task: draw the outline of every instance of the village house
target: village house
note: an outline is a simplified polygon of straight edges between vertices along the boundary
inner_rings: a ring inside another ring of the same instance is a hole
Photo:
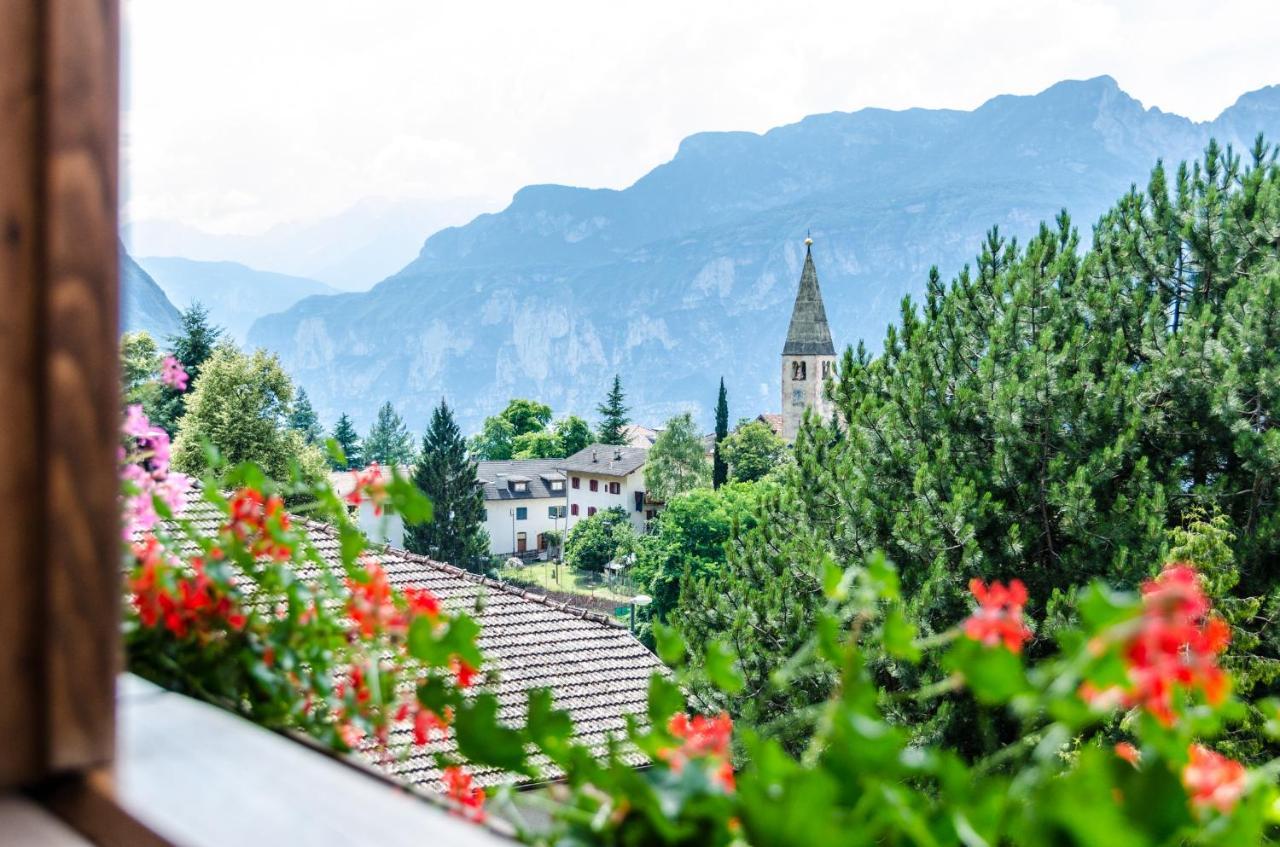
[[[547,532],[564,533],[568,512],[565,478],[559,467],[563,459],[529,459],[525,460],[481,461],[477,467],[477,477],[482,486],[485,503],[485,528],[488,534],[490,556],[523,556],[530,553],[554,553]]]
[[[627,512],[637,532],[644,532],[648,524],[657,514],[660,505],[653,502],[646,496],[644,470],[649,450],[637,447],[594,444],[565,459],[557,460],[567,479],[568,527],[572,528],[577,522],[605,509],[620,507]]]

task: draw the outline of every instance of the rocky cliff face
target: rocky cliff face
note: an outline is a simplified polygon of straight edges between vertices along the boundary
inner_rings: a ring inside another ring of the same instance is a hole
[[[1260,130],[1280,139],[1280,87],[1247,95],[1215,121],[1201,124],[1141,106],[1107,77],[1057,85],[1033,97],[997,97],[972,112],[876,109],[813,116],[766,133],[707,133],[685,139],[674,158],[622,191],[532,185],[518,192],[508,209],[432,235],[415,261],[367,293],[310,298],[254,324],[248,341],[277,351],[327,423],[346,410],[365,426],[382,400],[391,399],[419,430],[441,395],[448,398],[467,429],[501,408],[509,396],[528,396],[589,417],[615,371],[620,374],[636,419],[652,426],[687,408],[708,425],[719,378],[725,376],[734,418],[778,409],[778,359],[801,267],[805,232],[812,229],[817,267],[837,348],[863,340],[875,351],[905,295],[921,291],[931,264],[950,276],[970,260],[990,226],[1023,238],[1066,207],[1083,231],[1133,182],[1143,183],[1154,161],[1196,157],[1211,135],[1241,148]]]

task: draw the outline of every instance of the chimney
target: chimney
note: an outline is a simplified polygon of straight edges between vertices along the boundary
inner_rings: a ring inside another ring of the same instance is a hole
[[[598,462],[598,451],[593,449],[592,454],[592,463]]]
[[[614,461],[621,461],[622,457],[622,452],[620,447],[616,447],[614,453]]]

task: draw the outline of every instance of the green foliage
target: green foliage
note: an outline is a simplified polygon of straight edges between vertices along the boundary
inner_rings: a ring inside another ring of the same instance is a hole
[[[158,380],[163,357],[151,335],[144,331],[123,334],[121,341],[120,362],[122,395],[126,404],[141,404],[148,417],[154,418],[165,390]]]
[[[636,559],[631,571],[632,579],[643,592],[652,596],[653,602],[643,614],[650,619],[664,622],[677,605],[682,580],[690,579],[714,581],[725,561],[725,545],[729,542],[735,527],[742,531],[755,525],[756,505],[768,484],[741,484],[731,483],[717,490],[697,489],[678,496],[667,502],[647,533],[638,540],[635,549]],[[641,627],[642,638],[647,630]]]
[[[712,469],[712,486],[718,490],[728,479],[728,464],[723,456],[724,442],[728,434],[728,409],[727,396],[723,377],[721,377],[717,401],[715,419],[715,438]]]
[[[572,414],[556,422],[554,426],[554,433],[559,442],[560,456],[565,457],[570,456],[584,449],[591,444],[593,436],[589,424],[583,419]]]
[[[564,457],[564,453],[560,441],[554,433],[544,430],[526,433],[516,436],[513,442],[513,458],[520,459],[553,458]]]
[[[733,480],[740,482],[749,482],[761,479],[774,470],[786,457],[786,444],[762,421],[756,420],[742,424],[722,442],[720,449],[729,468]]]
[[[413,482],[434,504],[434,518],[431,522],[406,528],[405,544],[410,551],[477,572],[487,552],[489,540],[484,529],[485,517],[483,491],[477,480],[477,465],[468,457],[467,446],[446,403],[442,400],[433,413],[430,425],[423,439],[421,454],[413,475]]]
[[[543,431],[551,420],[552,412],[550,406],[531,400],[517,398],[510,400],[507,406],[499,416],[512,425],[514,436]]]
[[[314,481],[324,478],[326,471],[324,455],[318,447],[306,444],[300,432],[287,428],[286,418],[293,395],[292,383],[275,356],[260,350],[249,356],[229,344],[221,344],[203,364],[200,377],[186,396],[186,411],[178,424],[178,433],[173,445],[173,466],[180,471],[201,475],[211,469],[208,450],[212,448],[223,461],[232,466],[251,462],[263,467],[273,478],[289,478],[295,466],[305,480]]]
[[[386,467],[407,466],[413,463],[413,440],[403,420],[395,410],[393,405],[388,401],[379,408],[376,419],[363,443],[363,459],[366,464],[376,462]]]
[[[307,444],[319,444],[323,438],[323,429],[304,389],[300,388],[293,401],[291,410],[288,416],[288,427],[299,432]]]
[[[620,507],[614,507],[597,513],[577,522],[569,532],[564,551],[564,561],[568,566],[589,570],[600,571],[611,561],[632,551],[637,541],[627,511]]]
[[[1079,587],[1096,577],[1132,589],[1163,559],[1167,533],[1202,508],[1236,538],[1231,544],[1239,577],[1222,607],[1245,603],[1239,628],[1264,632],[1276,585],[1274,563],[1280,555],[1280,433],[1267,410],[1280,408],[1280,275],[1275,234],[1280,228],[1280,172],[1268,147],[1258,145],[1251,166],[1211,145],[1200,163],[1179,169],[1171,185],[1162,166],[1155,169],[1146,193],[1134,190],[1101,218],[1085,250],[1065,213],[1022,247],[991,232],[975,264],[946,286],[934,270],[921,305],[905,299],[900,322],[887,331],[883,354],[873,359],[862,347],[846,352],[831,390],[842,430],[808,419],[795,443],[795,462],[777,471],[782,490],[761,508],[770,518],[738,538],[721,576],[686,592],[679,617],[696,654],[724,636],[741,644],[747,693],[727,700],[734,712],[793,749],[801,749],[812,732],[812,708],[827,696],[835,677],[798,672],[780,687],[770,677],[814,626],[825,568],[854,571],[878,548],[899,563],[907,616],[926,638],[947,629],[963,607],[967,580],[1023,578],[1034,610],[1054,610],[1053,626],[1069,624]],[[922,738],[942,739],[966,756],[979,756],[1014,736],[1015,728],[1004,716],[967,700],[944,700],[925,709],[901,702],[890,713]],[[891,692],[933,670],[878,656],[871,669]],[[1250,650],[1268,668],[1280,646],[1265,638]],[[1037,657],[1048,645],[1038,639],[1029,649]]]
[[[344,412],[339,418],[335,425],[332,436],[332,440],[341,452],[341,461],[336,457],[330,457],[330,464],[334,469],[345,470],[364,467],[364,462],[361,441],[349,416]]]
[[[597,433],[597,441],[602,444],[615,445],[626,445],[624,430],[631,420],[626,416],[629,410],[625,403],[625,395],[622,388],[619,375],[615,375],[612,386],[603,402],[596,409],[601,418]]]
[[[645,480],[647,492],[660,501],[667,501],[682,493],[710,485],[711,475],[702,440],[690,413],[685,413],[669,420],[649,451],[645,467]]]
[[[167,341],[173,355],[183,367],[189,376],[187,393],[164,387],[160,388],[161,396],[151,416],[153,422],[176,434],[179,420],[185,412],[186,404],[192,389],[196,387],[205,362],[211,358],[223,339],[223,330],[210,322],[207,309],[200,302],[194,302],[181,313],[179,332],[168,337]]]
[[[472,457],[477,460],[504,460],[513,458],[515,431],[514,426],[504,418],[498,417],[485,418],[482,431],[471,438],[468,442],[468,449]]]

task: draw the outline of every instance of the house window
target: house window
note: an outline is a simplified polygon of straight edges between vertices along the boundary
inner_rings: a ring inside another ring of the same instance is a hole
[[[807,379],[807,363],[802,361],[792,362],[792,377],[793,381],[802,381]]]
[[[572,489],[580,489],[580,478],[576,477],[572,477]]]
[[[516,481],[512,483],[512,490],[516,493],[528,493],[528,482]]]
[[[804,405],[805,401],[803,389],[795,388],[792,393],[792,401],[793,405]]]
[[[593,506],[588,508],[588,517],[595,515],[597,511],[596,507]]]
[[[644,491],[634,491],[635,511],[639,512],[644,510]]]
[[[527,519],[527,507],[517,507],[515,511],[516,511],[516,520],[522,521]]]
[[[826,379],[832,376],[833,367],[834,363],[831,361],[823,361],[821,366],[822,372],[822,378]]]
[[[591,492],[597,492],[599,487],[598,480],[592,478],[589,482],[589,487]]]
[[[571,507],[571,513],[574,517],[579,515],[579,505],[575,503]]]
[[[550,484],[550,490],[553,492],[563,492],[563,481],[559,480],[553,480]]]
[[[548,518],[554,519],[560,517],[559,507],[555,506],[548,506]]]
[[[620,483],[616,482],[610,482],[609,489],[610,493],[616,495],[621,493],[621,487]]]

